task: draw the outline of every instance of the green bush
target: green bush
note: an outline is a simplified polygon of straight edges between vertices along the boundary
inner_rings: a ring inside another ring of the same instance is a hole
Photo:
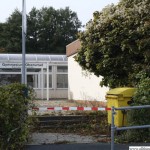
[[[137,89],[133,98],[134,103],[131,105],[133,106],[150,105],[150,78],[147,73],[142,73],[144,72],[140,73],[135,77],[138,77],[139,82],[137,86]],[[120,132],[121,134],[120,136],[119,134],[115,140],[120,143],[139,142],[150,142],[150,129],[148,128],[144,128],[146,129],[133,129],[125,131]],[[150,125],[150,117],[149,108],[145,109],[139,109],[131,110],[127,112],[127,116],[128,126],[135,126],[146,125]]]
[[[28,110],[31,105],[31,100],[33,96],[33,92],[32,89],[28,88],[24,85],[17,83],[16,83],[0,87],[0,149],[3,150],[17,150],[22,149],[25,142],[27,141],[29,130],[28,126],[29,124]]]
[[[150,105],[150,78],[144,74],[140,74],[138,75],[141,79],[138,85],[137,90],[133,98],[134,102],[133,106],[144,105]],[[147,109],[141,109],[133,110],[129,111],[127,116],[128,118],[128,122],[129,126],[146,125],[150,125],[150,112],[149,108]],[[125,135],[125,140],[128,142],[150,142],[150,129],[148,128],[144,129],[142,129],[128,130]]]

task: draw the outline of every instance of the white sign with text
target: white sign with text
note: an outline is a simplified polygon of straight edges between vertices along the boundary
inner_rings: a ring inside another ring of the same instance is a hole
[[[22,63],[0,63],[0,68],[21,68],[22,67]],[[47,64],[41,63],[26,63],[26,67],[29,68],[46,68]]]

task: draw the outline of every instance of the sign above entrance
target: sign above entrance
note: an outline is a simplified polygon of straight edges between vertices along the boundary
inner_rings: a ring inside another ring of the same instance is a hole
[[[0,68],[21,68],[22,66],[22,64],[20,63],[0,63]],[[41,63],[26,63],[26,67],[29,68],[46,68],[47,64]]]

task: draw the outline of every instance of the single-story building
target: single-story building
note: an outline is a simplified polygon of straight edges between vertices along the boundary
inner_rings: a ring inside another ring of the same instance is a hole
[[[87,71],[82,70],[81,66],[76,62],[74,58],[81,47],[81,44],[79,40],[77,40],[71,43],[66,46],[66,54],[68,58],[68,99],[73,100],[89,100],[94,101],[92,100],[101,101],[105,101],[105,97],[106,93],[109,89],[108,87],[102,87],[99,85],[101,80],[102,80],[102,76],[98,77],[96,76],[92,73],[90,73]]]
[[[71,100],[88,100],[105,101],[105,97],[106,93],[109,89],[108,87],[100,87],[99,83],[102,79],[102,77],[97,77],[92,73],[83,70],[75,60],[74,57],[77,53],[79,48],[81,48],[81,44],[79,40],[77,40],[66,46],[66,55],[57,55],[35,54],[26,54],[26,63],[27,85],[32,87],[35,91],[37,99],[48,99],[46,100],[52,99],[63,98]],[[0,54],[0,85],[4,85],[16,82],[21,82],[22,66],[22,54]]]
[[[66,55],[53,55],[33,54],[26,54],[26,61],[27,85],[33,87],[34,91],[35,90],[37,100],[38,99],[46,99],[48,100],[52,98],[67,98],[68,96],[68,64]],[[16,82],[21,82],[21,78],[22,70],[21,72],[22,66],[22,54],[0,54],[0,85],[4,85]]]

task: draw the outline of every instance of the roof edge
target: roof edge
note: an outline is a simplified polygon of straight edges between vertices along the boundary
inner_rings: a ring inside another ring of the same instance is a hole
[[[66,46],[66,53],[67,57],[68,57],[78,52],[78,51],[81,47],[81,43],[79,39],[76,40]]]

